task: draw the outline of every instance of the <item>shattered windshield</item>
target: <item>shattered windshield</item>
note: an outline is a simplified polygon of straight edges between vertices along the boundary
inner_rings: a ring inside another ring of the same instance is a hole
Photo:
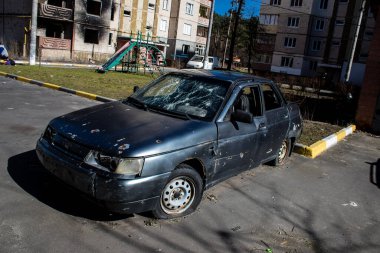
[[[229,87],[230,83],[226,81],[212,79],[201,77],[197,77],[178,74],[170,74],[159,79],[133,94],[128,100],[137,101],[146,108],[149,108],[184,115],[188,117],[195,117],[208,120],[212,119],[219,109],[224,99]]]

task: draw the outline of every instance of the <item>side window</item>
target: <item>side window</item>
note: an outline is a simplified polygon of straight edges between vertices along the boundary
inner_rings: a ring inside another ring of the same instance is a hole
[[[246,87],[242,89],[229,110],[226,116],[225,121],[229,121],[233,112],[237,110],[240,110],[251,113],[254,116],[261,116],[262,114],[262,109],[260,99],[260,92],[258,87],[256,86],[249,86],[251,87]]]
[[[274,109],[281,107],[281,100],[273,89],[271,85],[267,84],[263,84],[261,85],[263,96],[263,98],[265,106],[266,111]]]

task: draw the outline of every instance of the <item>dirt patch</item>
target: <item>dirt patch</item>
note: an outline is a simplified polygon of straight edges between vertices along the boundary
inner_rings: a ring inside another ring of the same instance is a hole
[[[298,143],[309,146],[310,145],[332,134],[337,132],[343,128],[342,126],[334,125],[326,123],[314,121],[304,120],[303,123],[303,131]]]

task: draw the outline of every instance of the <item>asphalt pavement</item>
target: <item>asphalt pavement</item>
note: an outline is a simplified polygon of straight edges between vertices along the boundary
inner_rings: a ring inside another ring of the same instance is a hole
[[[261,166],[232,178],[205,192],[201,205],[195,213],[186,217],[172,220],[154,220],[147,214],[138,214],[127,216],[111,214],[101,210],[62,185],[48,174],[39,163],[34,150],[36,142],[49,121],[56,116],[99,103],[94,101],[57,91],[0,77],[0,252],[213,252],[265,252],[269,247],[274,252],[380,252],[380,139],[364,133],[355,133],[316,159],[311,159],[296,155],[292,156],[288,164],[282,167]]]

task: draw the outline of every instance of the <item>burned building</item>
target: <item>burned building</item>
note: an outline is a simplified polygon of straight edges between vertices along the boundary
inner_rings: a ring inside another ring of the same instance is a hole
[[[40,60],[86,62],[93,61],[103,61],[115,52],[116,43],[119,20],[120,4],[120,0],[38,0],[38,7],[37,38],[37,55]],[[22,45],[27,45],[29,40],[30,24],[32,9],[32,4],[30,0],[21,0],[12,2],[2,6],[3,18],[3,23],[1,36],[4,42],[22,49],[22,54],[26,55],[28,48]],[[20,49],[17,53],[21,55]]]

